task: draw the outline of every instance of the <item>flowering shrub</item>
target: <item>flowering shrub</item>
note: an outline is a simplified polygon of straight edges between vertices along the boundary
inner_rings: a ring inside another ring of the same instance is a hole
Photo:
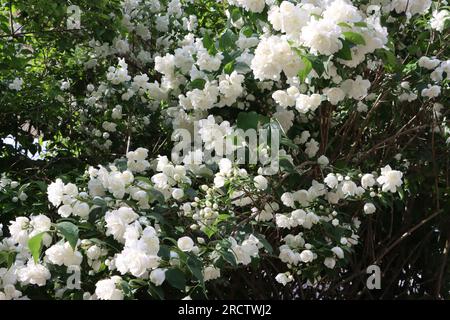
[[[9,58],[7,73],[0,75],[2,136],[14,142],[3,140],[0,202],[0,299],[73,299],[316,298],[342,298],[371,297],[361,275],[370,264],[380,264],[387,282],[379,297],[423,296],[448,297],[450,282],[448,271],[449,156],[450,130],[448,116],[450,65],[448,48],[450,9],[444,1],[403,0],[377,1],[318,0],[314,1],[231,0],[223,1],[156,0],[124,1],[79,2],[80,24],[58,19],[66,9],[56,5],[46,12],[29,12],[25,1],[0,7],[0,50]],[[37,21],[52,16],[44,25],[52,27],[47,36],[39,35]],[[32,1],[31,8],[36,8],[43,1]],[[439,272],[427,265],[432,260]],[[5,16],[16,24],[3,23]]]

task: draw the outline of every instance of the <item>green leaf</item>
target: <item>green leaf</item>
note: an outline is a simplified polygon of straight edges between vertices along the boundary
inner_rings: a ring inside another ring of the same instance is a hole
[[[106,201],[102,198],[98,196],[94,197],[94,198],[92,202],[93,205],[96,205],[100,207],[106,207],[107,205]]]
[[[0,254],[0,266],[4,264],[6,264],[7,269],[8,269],[14,264],[17,253],[15,252],[1,251]]]
[[[273,252],[273,247],[271,245],[264,236],[260,235],[256,235],[256,236],[263,245],[266,250],[269,254],[272,254]]]
[[[295,144],[292,140],[286,137],[281,137],[280,141],[281,145],[283,145],[295,150],[298,150],[299,148],[299,146]]]
[[[343,22],[338,23],[339,26],[349,28],[351,29],[352,28],[351,25],[347,24],[349,23]]]
[[[246,37],[252,37],[253,33],[254,33],[253,29],[249,26],[245,26],[239,31]]]
[[[301,82],[305,82],[306,79],[309,74],[313,68],[312,64],[310,60],[304,56],[301,57],[304,66],[298,73],[299,78]]]
[[[188,86],[190,90],[196,89],[203,90],[205,86],[206,82],[207,81],[201,78],[199,78],[190,82]]]
[[[231,61],[229,62],[224,66],[223,70],[226,74],[230,74],[232,73],[234,69],[234,65],[235,61]]]
[[[375,54],[381,58],[384,63],[383,65],[385,69],[389,72],[401,71],[399,70],[404,67],[403,66],[398,60],[396,56],[393,51],[385,49],[376,49]]]
[[[367,27],[367,23],[362,21],[360,22],[356,22],[355,21],[354,26],[359,27]]]
[[[258,129],[258,124],[261,124],[268,123],[270,119],[253,111],[248,113],[244,112],[240,112],[238,115],[237,120],[237,127],[244,130],[253,129]]]
[[[365,39],[364,38],[361,34],[354,32],[350,31],[342,32],[343,36],[344,34],[345,40],[346,40],[354,44],[361,45],[365,45],[366,43]]]
[[[198,279],[203,286],[203,284],[204,282],[202,270],[202,265],[201,261],[198,260],[198,258],[191,256],[189,256],[186,262],[186,264],[188,268],[196,279]]]
[[[229,263],[234,267],[238,266],[237,265],[236,259],[233,253],[229,251],[223,251],[222,254],[223,259]]]
[[[120,284],[121,286],[121,288],[125,296],[130,297],[132,297],[133,293],[131,288],[128,282],[124,280],[122,280]]]
[[[225,51],[230,51],[230,49],[234,47],[237,40],[237,36],[229,29],[227,29],[222,35],[219,40],[219,46],[220,50]]]
[[[280,157],[279,164],[286,172],[291,173],[296,173],[295,167],[294,166],[288,159],[284,157]]]
[[[233,22],[238,21],[242,16],[239,8],[234,8],[231,13],[231,18]]]
[[[164,259],[165,260],[170,260],[170,248],[166,245],[160,245],[160,250],[159,248],[158,256]]]
[[[69,243],[74,250],[77,244],[79,237],[79,231],[78,227],[74,224],[70,222],[66,221],[65,221],[58,223],[56,226],[58,230],[64,237]]]
[[[41,251],[42,246],[42,242],[43,236],[45,233],[46,232],[43,232],[36,235],[28,240],[28,247],[33,257],[35,263],[37,263],[39,259]]]
[[[207,49],[209,54],[211,55],[215,55],[217,53],[217,49],[215,48],[215,44],[213,40],[208,33],[205,33],[203,36],[203,46]]]
[[[165,199],[163,194],[158,190],[153,187],[152,187],[148,190],[149,196],[150,194],[149,200],[150,202],[154,202],[155,201],[162,204],[165,203]]]
[[[206,226],[205,231],[204,229],[204,233],[208,236],[206,237],[210,238],[218,231],[217,227],[213,226]]]
[[[184,273],[178,269],[170,269],[165,272],[166,279],[171,286],[180,290],[184,291],[186,286],[186,281]]]
[[[350,48],[350,42],[346,41],[348,40],[342,40],[341,38],[341,42],[343,43],[343,48],[336,53],[335,52],[335,56],[344,60],[351,60],[352,58],[352,56]]]
[[[236,62],[234,65],[234,70],[239,73],[244,74],[245,74],[251,71],[251,69],[246,63],[242,62]]]
[[[149,284],[148,293],[153,297],[162,300],[164,299],[164,292],[161,286],[154,286],[153,284]]]

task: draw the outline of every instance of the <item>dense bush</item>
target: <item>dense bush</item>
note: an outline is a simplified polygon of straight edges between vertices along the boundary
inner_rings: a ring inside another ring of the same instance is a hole
[[[450,8],[445,1],[401,0],[346,1],[342,0],[283,1],[267,0],[166,0],[84,1],[0,1],[0,173],[0,299],[214,299],[247,298],[301,299],[448,298],[450,290],[449,256],[450,245],[449,150]],[[381,289],[368,290],[366,267],[376,264],[381,270]]]

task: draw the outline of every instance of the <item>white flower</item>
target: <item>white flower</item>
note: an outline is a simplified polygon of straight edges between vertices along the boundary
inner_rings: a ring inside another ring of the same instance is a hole
[[[326,20],[332,21],[336,23],[348,22],[352,23],[361,21],[362,17],[358,9],[349,2],[344,0],[335,0],[326,9],[323,14],[323,19]]]
[[[235,103],[238,97],[242,94],[243,90],[242,84],[244,80],[244,76],[239,74],[234,70],[230,75],[226,74],[219,75],[219,90],[222,95],[220,100],[219,107],[226,106],[230,106]]]
[[[113,276],[112,278],[108,279],[101,280],[96,283],[96,288],[95,293],[98,298],[102,300],[123,300],[124,298],[123,292],[121,290],[117,289],[116,284],[117,284],[122,280],[121,278],[117,276]]]
[[[127,168],[133,172],[143,172],[149,168],[150,164],[146,159],[148,155],[148,150],[144,148],[139,148],[134,151],[132,151],[128,152],[126,156],[128,161],[127,162]]]
[[[214,56],[210,55],[206,50],[199,50],[197,54],[197,62],[196,62],[200,69],[206,71],[211,72],[216,71],[219,69],[223,55],[220,53],[218,53]]]
[[[339,247],[334,247],[330,250],[340,259],[343,259],[344,257],[344,251]]]
[[[354,196],[357,192],[357,188],[358,188],[356,184],[352,181],[344,181],[342,185],[342,191],[345,195],[350,196]]]
[[[251,12],[259,13],[263,11],[265,6],[265,0],[235,0],[235,3],[240,6]]]
[[[282,197],[281,195],[281,200],[285,206],[289,207],[294,208],[294,199],[292,193],[286,192],[287,193],[283,193]]]
[[[285,108],[294,106],[296,102],[296,97],[298,96],[299,92],[297,88],[295,87],[290,87],[287,91],[282,90],[278,90],[273,93],[272,96],[276,103],[282,107]]]
[[[110,81],[112,84],[117,85],[121,83],[126,82],[131,80],[131,76],[128,75],[128,66],[125,61],[124,58],[119,58],[119,60],[117,68],[115,67],[110,67],[106,76],[108,81]]]
[[[273,6],[268,14],[268,20],[273,26],[275,30],[285,33],[291,37],[298,36],[300,32],[302,27],[306,25],[309,20],[309,14],[306,10],[302,9],[300,5],[295,5],[292,3],[287,1],[283,1],[279,6]]]
[[[41,286],[45,285],[47,280],[51,279],[51,275],[48,269],[44,266],[40,264],[35,264],[33,260],[29,260],[26,266],[18,270],[18,278],[20,282],[24,285],[31,284]]]
[[[437,85],[433,85],[429,84],[427,88],[425,88],[421,91],[421,95],[424,97],[432,98],[437,97],[441,94],[441,87]]]
[[[29,218],[31,219],[30,224],[33,229],[31,233],[29,234],[29,238],[33,237],[38,234],[44,232],[49,231],[51,227],[51,221],[47,216],[43,215],[36,215],[38,216],[33,216]],[[46,233],[43,236],[42,241],[44,246],[48,246],[52,243],[52,238],[50,234]]]
[[[218,164],[219,166],[219,170],[221,174],[225,175],[231,172],[232,166],[232,162],[227,158],[221,158]]]
[[[289,273],[279,273],[275,278],[276,281],[284,286],[288,283],[294,280],[291,274]]]
[[[297,54],[294,53],[286,39],[278,36],[270,36],[270,37],[262,39],[256,48],[254,57],[251,62],[251,68],[256,79],[261,80],[271,79],[272,80],[280,80],[280,73],[283,71],[287,77],[294,77],[303,66],[303,64]]]
[[[258,250],[259,240],[251,234],[248,239],[244,240],[241,245],[237,244],[235,239],[229,238],[232,244],[231,251],[235,256],[236,260],[238,264],[248,265],[251,261],[251,257],[258,257]]]
[[[217,175],[214,179],[214,185],[216,188],[220,188],[224,186],[225,182],[225,180],[223,176]]]
[[[432,58],[434,59],[429,58],[425,56],[422,56],[418,61],[418,66],[426,69],[431,70],[435,69],[440,63],[441,61],[438,59]]]
[[[165,275],[166,269],[163,269],[157,268],[150,273],[150,281],[156,285],[156,286],[160,286],[165,280]]]
[[[318,108],[321,103],[321,95],[317,94],[313,94],[310,96],[302,94],[297,95],[296,104],[296,109],[301,113],[306,113],[310,111],[313,112]]]
[[[64,184],[61,179],[56,179],[56,181],[50,184],[47,189],[48,199],[55,207],[59,206],[61,204],[63,196]]]
[[[377,181],[381,186],[382,184],[382,191],[385,192],[389,192],[387,191],[394,193],[396,192],[398,187],[400,187],[403,183],[402,179],[403,173],[399,171],[395,170],[392,170],[390,166],[388,165],[381,169],[381,175],[377,180]]]
[[[314,157],[319,150],[319,143],[313,139],[312,139],[304,145],[306,146],[305,151],[305,152],[308,156],[310,158]]]
[[[337,178],[336,177],[333,173],[329,173],[325,178],[324,181],[327,185],[328,187],[332,189],[336,187],[338,184],[339,183]]]
[[[26,247],[29,236],[28,238],[28,231],[29,219],[25,217],[17,217],[15,221],[10,221],[9,231],[12,239],[14,243],[18,243]]]
[[[18,290],[16,290],[15,286],[11,284],[8,284],[3,286],[3,292],[0,291],[0,300],[14,300],[18,299],[22,296],[22,292]]]
[[[364,206],[364,213],[367,214],[373,214],[376,210],[376,208],[373,203],[366,203]]]
[[[327,99],[331,104],[336,105],[345,98],[345,92],[341,89],[337,87],[332,87],[334,88],[325,88],[323,91],[327,98]]]
[[[332,269],[335,267],[336,261],[335,259],[331,257],[327,257],[326,259],[325,257],[324,264],[327,268]]]
[[[208,266],[204,268],[203,273],[204,280],[205,282],[207,281],[216,279],[220,277],[220,269],[213,266]]]
[[[92,260],[97,260],[101,255],[102,251],[100,247],[96,245],[94,245],[90,247],[86,252],[87,257]]]
[[[24,192],[20,192],[19,197],[18,195],[19,200],[24,201],[26,201],[28,199],[28,195]]]
[[[172,191],[172,196],[175,200],[179,200],[183,198],[184,197],[184,193],[183,189],[179,188],[174,188]]]
[[[329,164],[329,159],[324,155],[320,156],[317,160],[317,163],[322,166],[325,166]]]
[[[73,250],[68,241],[63,243],[61,242],[52,246],[45,251],[45,260],[53,264],[59,265],[59,266],[63,265],[67,266],[76,265],[80,265],[83,259],[82,254],[78,251]]]
[[[267,180],[264,176],[259,175],[253,178],[255,187],[259,190],[263,190],[267,189],[268,185],[268,181]]]
[[[373,186],[375,183],[376,182],[373,175],[371,174],[364,174],[361,178],[361,186],[365,189],[367,189]]]
[[[182,237],[177,240],[177,245],[179,249],[185,252],[189,252],[193,250],[194,246],[194,242],[193,241],[190,237],[186,236]]]
[[[106,235],[111,235],[117,240],[123,242],[124,240],[123,236],[128,225],[133,222],[139,217],[131,208],[126,207],[122,207],[117,210],[110,211],[106,212],[105,217],[106,226],[107,228]]]
[[[431,28],[441,32],[445,29],[444,28],[446,20],[450,19],[450,12],[447,10],[442,10],[440,11],[434,11],[431,19],[430,20],[430,24]]]
[[[122,274],[130,273],[136,277],[141,277],[145,274],[147,270],[153,267],[157,267],[158,261],[157,257],[151,256],[145,253],[144,251],[134,247],[126,247],[121,253],[117,255],[116,260],[116,266],[118,271]]]
[[[326,19],[311,19],[307,26],[303,27],[301,35],[304,45],[310,48],[312,52],[321,54],[326,55],[331,55],[337,52],[342,48],[342,44],[339,38],[341,34],[341,30],[339,26],[334,22]]]
[[[73,210],[73,214],[78,216],[82,218],[86,218],[89,216],[90,208],[88,204],[84,202],[78,201],[74,203]]]
[[[344,80],[341,84],[341,88],[349,97],[354,99],[356,100],[360,100],[366,96],[371,85],[370,81],[366,79],[361,79],[363,78],[359,75],[358,75],[355,80],[351,79]]]
[[[22,78],[16,78],[8,85],[9,89],[19,91],[22,89],[23,82]]]
[[[211,114],[207,119],[203,119],[198,122],[199,128],[198,132],[202,140],[205,144],[205,149],[210,150],[215,150],[216,154],[221,155],[228,154],[232,149],[229,142],[226,138],[230,133],[231,135],[232,129],[228,121],[223,121],[220,125],[216,123],[214,118]]]
[[[186,110],[194,109],[195,110],[206,110],[214,107],[217,101],[217,98],[219,94],[219,90],[218,86],[214,83],[207,82],[202,90],[198,89],[195,89],[186,93],[186,96],[180,95],[179,98],[180,105]]]
[[[62,81],[60,87],[61,90],[64,91],[70,88],[70,83],[67,79],[67,81]]]
[[[406,12],[409,17],[410,17],[416,14],[421,14],[425,12],[430,8],[432,1],[430,0],[393,0],[392,3],[392,10],[394,10],[398,13]]]
[[[314,259],[314,255],[312,251],[310,250],[303,250],[300,254],[300,258],[302,262],[306,263],[310,262]]]

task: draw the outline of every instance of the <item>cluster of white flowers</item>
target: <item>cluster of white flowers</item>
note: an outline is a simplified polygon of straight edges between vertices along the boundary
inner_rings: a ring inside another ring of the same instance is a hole
[[[213,108],[217,102],[217,98],[219,93],[219,88],[215,82],[206,82],[204,89],[196,89],[187,92],[185,96],[181,94],[179,97],[180,101],[180,105],[186,110],[207,110]]]
[[[73,265],[78,266],[80,265],[83,259],[82,254],[78,251],[73,249],[68,242],[61,242],[52,246],[45,251],[45,261],[59,266],[64,265],[68,267]]]
[[[23,79],[21,78],[16,78],[8,85],[9,89],[19,91],[22,89],[23,81]]]
[[[127,160],[128,158],[127,165],[128,169],[134,172],[139,172],[137,173],[143,172],[149,168],[150,164],[146,159],[148,156],[148,150],[144,148],[139,148],[134,151],[131,151],[127,153]]]
[[[251,65],[255,78],[260,80],[264,80],[268,79],[273,80],[279,80],[282,71],[288,77],[294,77],[303,66],[303,64],[299,57],[291,48],[286,38],[282,36],[277,36],[273,35],[262,39],[255,50],[255,54],[253,60],[251,61]]]
[[[25,217],[17,217],[14,221],[10,221],[9,230],[11,238],[14,244],[18,244],[23,246],[27,245],[29,239],[41,233],[48,232],[51,228],[51,220],[47,216],[43,215],[36,215],[29,218]],[[48,246],[51,242],[51,236],[46,233],[43,236],[43,245]]]
[[[434,11],[430,23],[431,28],[441,32],[445,29],[445,25],[450,19],[450,12],[447,10],[441,10],[439,11]]]
[[[229,240],[231,244],[230,250],[234,255],[238,264],[247,265],[251,262],[252,258],[258,257],[259,253],[259,249],[263,246],[259,240],[255,236],[251,235],[240,244],[235,239],[230,237]]]
[[[70,102],[79,113],[81,131],[92,141],[93,151],[127,150],[125,157],[110,164],[89,168],[78,185],[57,179],[47,187],[48,200],[66,223],[70,220],[81,228],[75,245],[50,219],[53,215],[31,215],[17,217],[8,224],[9,235],[0,242],[0,251],[15,253],[14,263],[7,268],[0,268],[0,299],[21,299],[24,286],[44,286],[51,280],[60,281],[53,269],[75,267],[95,278],[95,293],[83,292],[85,299],[120,300],[129,296],[124,287],[137,277],[136,285],[164,286],[174,284],[166,280],[175,270],[186,276],[186,289],[176,288],[186,295],[196,282],[219,280],[223,273],[222,262],[242,268],[263,257],[268,244],[289,270],[274,277],[279,284],[286,285],[312,270],[313,277],[320,277],[320,271],[344,266],[344,258],[359,241],[359,216],[372,215],[381,207],[379,199],[402,191],[404,173],[387,165],[378,172],[362,173],[336,167],[326,137],[350,110],[362,119],[377,98],[382,81],[393,80],[380,56],[391,51],[387,30],[381,23],[396,21],[388,12],[405,13],[409,20],[430,10],[431,0],[371,1],[368,6],[347,0],[303,1],[227,0],[225,14],[231,24],[224,33],[212,36],[194,14],[186,15],[183,9],[194,1],[130,1],[122,2],[122,25],[130,34],[116,37],[110,44],[92,40],[84,65],[87,70],[114,61],[98,83],[87,85],[83,103]],[[450,75],[450,60],[442,60],[439,52],[430,50],[431,57],[424,56],[404,68],[420,68],[430,76],[425,88],[417,85],[410,74],[394,89],[399,101],[416,101],[419,95],[433,99],[444,95]],[[149,150],[141,147],[129,152],[129,147],[143,142],[142,134],[151,123],[154,129],[174,129],[174,137],[181,137],[184,128],[198,136],[203,145],[177,159],[161,156],[149,160]],[[251,113],[258,116],[243,124],[259,128],[266,125],[273,130],[280,123],[286,148],[279,151],[279,159],[288,160],[270,177],[264,165],[272,151],[266,142],[253,146],[239,127],[241,118]],[[224,156],[256,148],[262,164],[243,167]],[[434,11],[426,27],[443,33],[450,16],[448,10],[438,10]],[[12,202],[26,201],[28,196],[18,183],[1,176],[0,191],[14,189]],[[61,91],[58,101],[72,100],[70,79],[57,83]],[[303,180],[293,187],[283,180],[289,177],[287,168],[300,174]],[[18,92],[23,88],[23,79],[17,78],[6,86]],[[29,240],[40,236],[43,254],[36,252]],[[434,114],[440,119],[445,104],[432,101]],[[329,122],[320,122],[320,133],[316,113],[329,113]],[[264,239],[263,228],[276,234],[275,239]],[[352,217],[344,210],[351,201]],[[124,142],[128,144],[122,150],[118,144]]]
[[[423,55],[418,61],[418,66],[424,68],[428,70],[434,70],[430,74],[430,79],[435,83],[439,83],[446,80],[450,79],[450,60],[442,61],[436,58],[430,58]],[[428,84],[428,86],[421,91],[421,96],[431,98],[429,99],[438,97],[441,93],[442,86],[435,84]]]
[[[428,11],[431,5],[432,1],[430,0],[393,0],[391,4],[392,8],[392,10],[394,10],[398,13],[406,12],[409,18],[410,17],[416,14],[422,14]]]
[[[147,226],[143,231],[140,223],[135,223],[127,226],[123,236],[125,242],[123,251],[115,256],[114,264],[118,271],[123,275],[129,273],[138,278],[144,278],[148,277],[148,271],[158,268],[160,258],[157,255],[159,248],[159,240],[156,231],[153,227]]]
[[[265,7],[265,0],[227,0],[230,4],[242,7],[247,10],[252,12],[259,13],[263,11]]]
[[[118,290],[118,285],[121,282],[122,278],[118,276],[114,276],[109,279],[105,279],[101,280],[96,283],[96,287],[95,294],[98,299],[105,300],[123,300],[124,296],[123,292],[119,289]]]
[[[187,175],[187,171],[185,166],[179,165],[175,165],[171,164],[166,156],[159,156],[157,162],[156,171],[161,172],[152,176],[151,180],[154,184],[155,188],[161,192],[166,198],[166,199],[175,193],[174,197],[179,198],[180,190],[183,191],[183,185],[191,185],[191,179]]]
[[[118,67],[110,67],[106,76],[107,80],[111,82],[112,84],[117,85],[121,83],[126,82],[131,80],[131,76],[129,76],[128,71],[128,66],[124,59],[119,59]]]
[[[244,80],[244,75],[238,74],[235,70],[229,75],[223,75],[219,76],[219,91],[221,94],[221,98],[218,106],[230,106],[234,104],[239,96],[243,93],[244,89],[243,90],[242,84]]]

